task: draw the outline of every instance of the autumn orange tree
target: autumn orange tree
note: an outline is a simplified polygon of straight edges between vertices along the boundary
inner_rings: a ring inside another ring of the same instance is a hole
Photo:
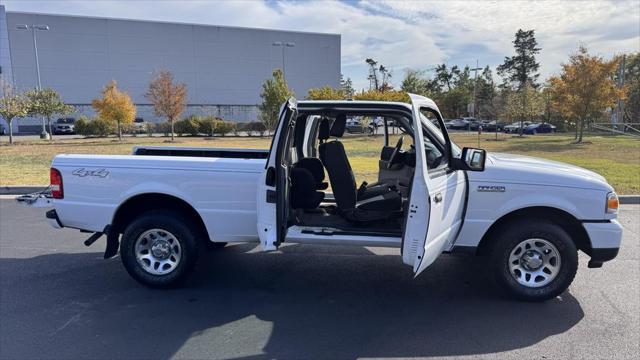
[[[625,90],[615,86],[614,75],[618,62],[615,58],[608,61],[599,56],[589,54],[586,47],[580,46],[577,52],[570,55],[568,63],[562,65],[561,75],[550,78],[553,107],[560,113],[569,118],[577,120],[575,139],[577,143],[582,142],[585,123],[602,113],[606,108],[615,106],[617,99],[625,96]]]
[[[181,115],[186,105],[187,97],[187,92],[186,85],[181,83],[174,83],[173,73],[164,70],[158,72],[152,81],[150,82],[148,91],[146,95],[147,99],[153,104],[156,116],[165,117],[168,119],[171,129],[171,140],[174,141],[174,123]]]
[[[130,124],[134,121],[136,113],[136,108],[129,95],[125,92],[118,90],[116,81],[112,80],[103,89],[101,98],[92,100],[92,106],[96,111],[101,119],[105,121],[115,121],[117,125],[118,138],[122,142],[122,126],[126,124]]]

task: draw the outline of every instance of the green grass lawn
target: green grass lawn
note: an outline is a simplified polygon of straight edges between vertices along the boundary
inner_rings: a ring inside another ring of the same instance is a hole
[[[479,137],[475,134],[456,133],[452,135],[453,139],[460,147],[469,146],[477,147],[479,141],[480,147],[488,151],[513,153],[544,158],[574,164],[592,170],[605,176],[620,194],[640,194],[640,140],[625,136],[588,136],[583,144],[572,144],[573,136],[561,135],[539,135],[520,138],[511,135],[499,134],[500,141],[493,141],[495,134],[484,134]],[[128,137],[122,143],[112,138],[106,139],[82,139],[56,140],[50,143],[42,141],[21,141],[17,137],[17,143],[13,147],[3,142],[0,146],[0,185],[39,185],[48,183],[48,171],[52,158],[57,154],[65,153],[88,154],[129,154],[135,145],[208,147],[258,148],[269,149],[271,138],[262,138],[230,137],[210,139],[195,137],[185,137],[177,138],[176,143],[168,143],[166,138],[156,137]],[[343,141],[358,182],[365,181],[375,181],[378,169],[378,159],[383,140],[381,136],[356,136],[346,137]],[[395,136],[391,143],[395,144]]]

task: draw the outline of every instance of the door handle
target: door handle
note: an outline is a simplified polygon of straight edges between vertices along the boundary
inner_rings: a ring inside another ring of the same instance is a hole
[[[437,203],[441,202],[442,200],[442,195],[443,194],[439,193],[434,196],[434,202]]]

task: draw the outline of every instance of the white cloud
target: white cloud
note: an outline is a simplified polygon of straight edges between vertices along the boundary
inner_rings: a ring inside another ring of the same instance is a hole
[[[594,52],[609,57],[616,53],[640,50],[640,6],[638,2],[609,1],[537,2],[511,1],[439,1],[429,2],[407,1],[376,1],[364,0],[357,3],[346,3],[333,0],[319,2],[199,1],[28,1],[4,0],[7,11],[27,11],[197,23],[336,33],[342,34],[342,69],[346,76],[352,77],[357,88],[367,86],[365,58],[372,57],[394,70],[395,84],[399,83],[405,68],[412,67],[426,69],[443,62],[461,65],[474,65],[476,58],[483,65],[495,66],[513,52],[511,41],[518,28],[534,29],[542,51],[539,58],[543,78],[557,71],[561,62],[582,42]]]

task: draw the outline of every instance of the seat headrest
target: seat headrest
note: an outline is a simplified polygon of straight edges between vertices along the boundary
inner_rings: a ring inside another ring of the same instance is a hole
[[[330,126],[329,119],[325,117],[321,119],[319,126],[318,139],[322,141],[329,139],[330,135]]]
[[[341,113],[337,115],[335,120],[332,126],[330,131],[330,135],[336,137],[342,137],[344,134],[346,126],[346,115]]]

